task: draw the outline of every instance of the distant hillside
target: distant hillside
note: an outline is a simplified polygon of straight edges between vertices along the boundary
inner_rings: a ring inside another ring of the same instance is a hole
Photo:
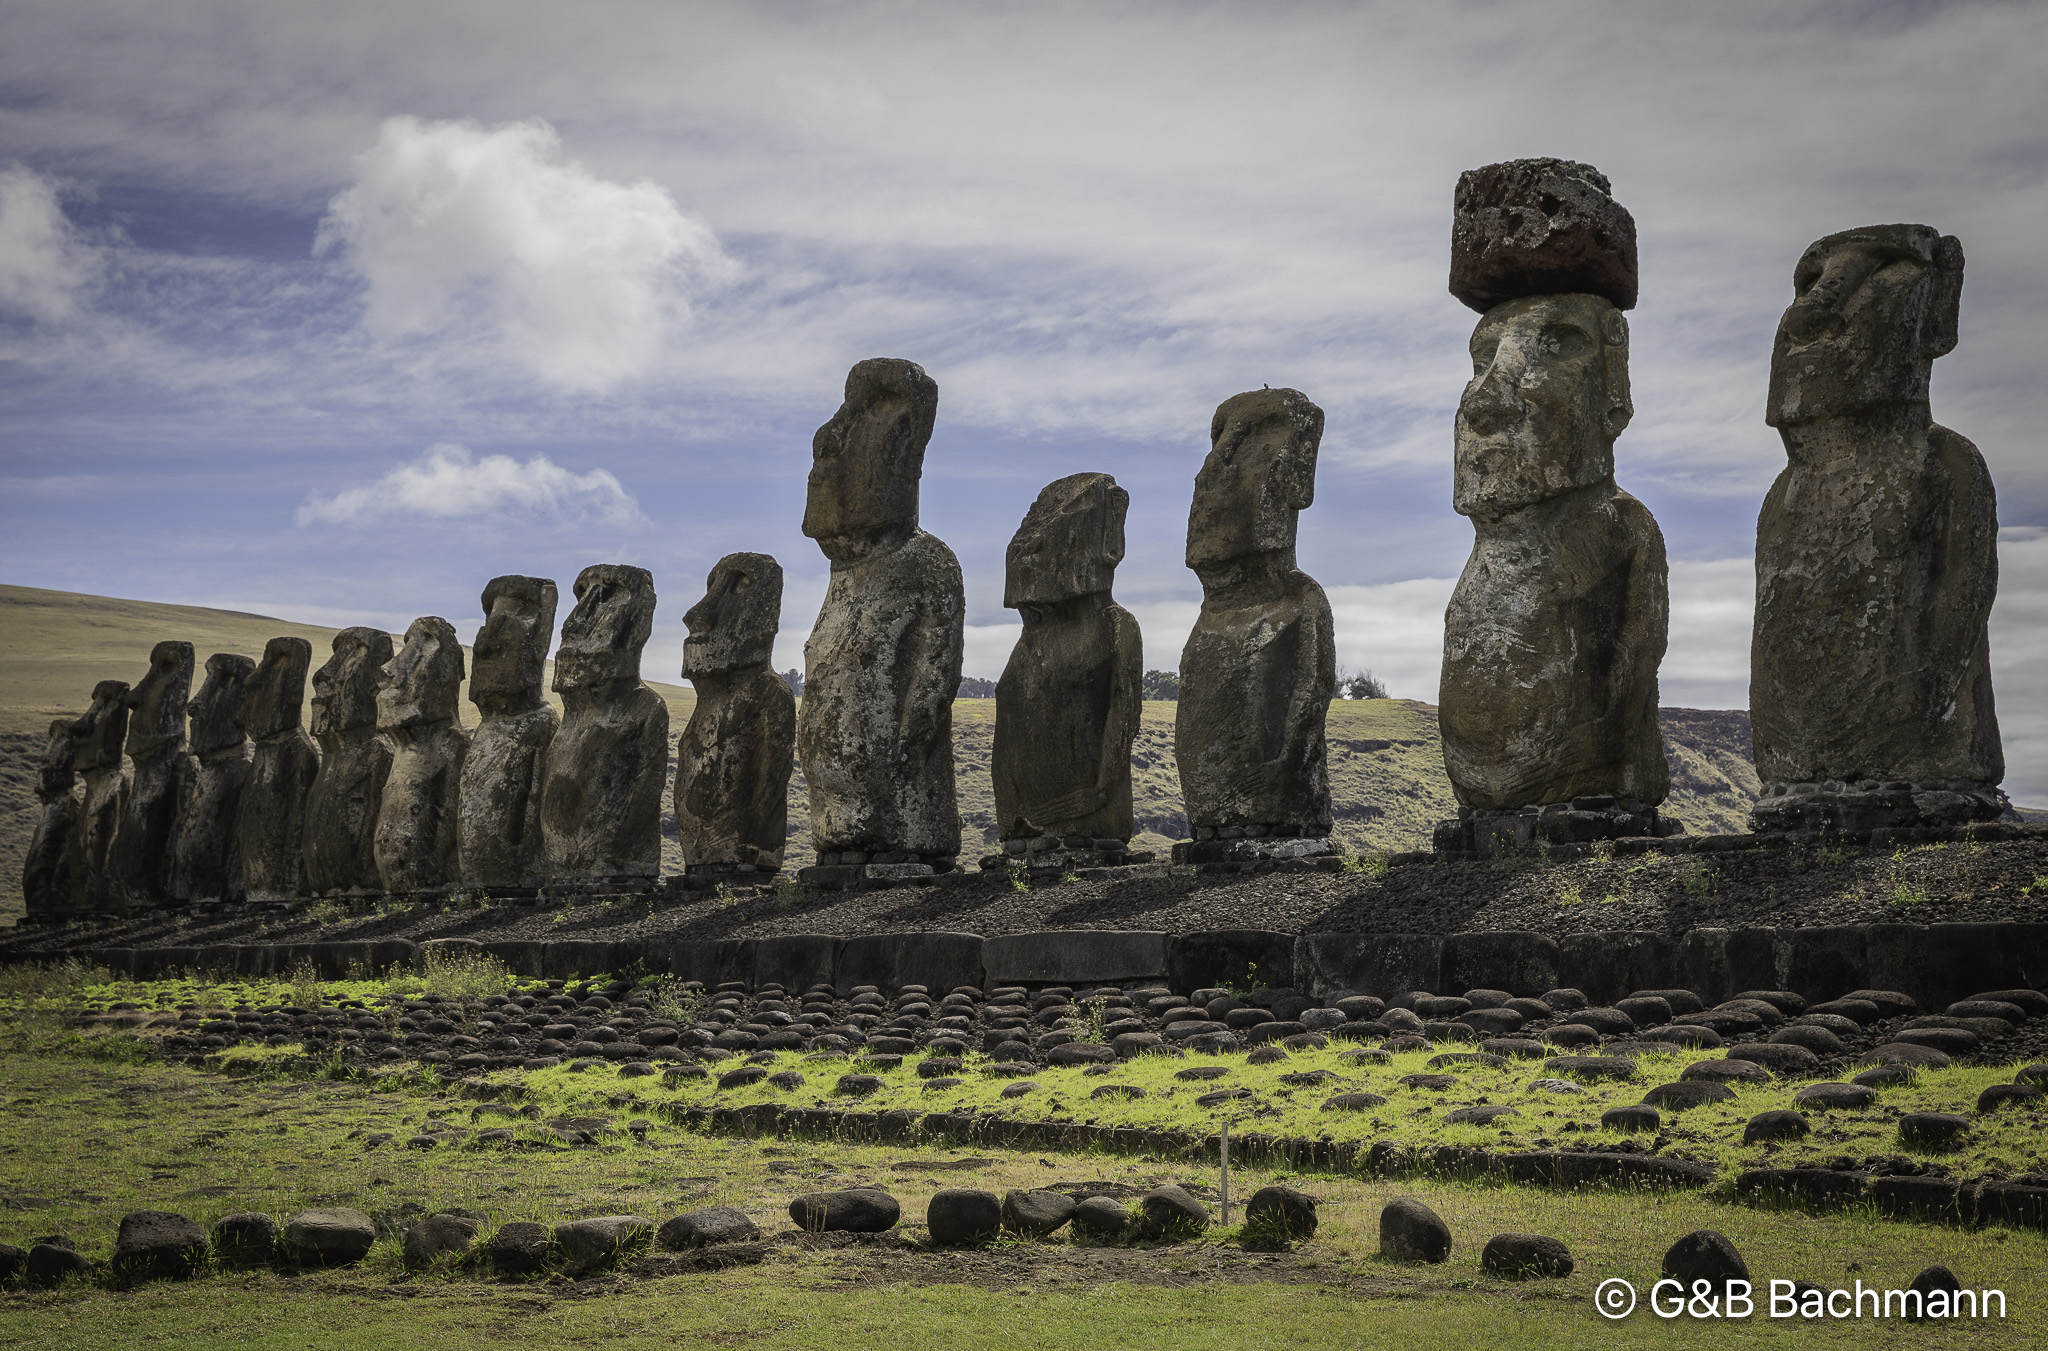
[[[32,789],[43,735],[51,718],[81,713],[99,679],[134,680],[144,672],[152,644],[171,637],[193,641],[200,666],[211,652],[230,651],[257,657],[270,637],[294,634],[314,643],[316,664],[325,658],[336,630],[236,612],[0,586],[0,924],[21,913],[20,869],[38,812]],[[1355,850],[1426,848],[1433,824],[1456,811],[1443,768],[1434,706],[1406,700],[1335,701],[1328,718],[1329,762],[1338,836]],[[1741,830],[1758,782],[1748,759],[1749,723],[1745,712],[1661,709],[1674,788],[1666,809],[1698,834]],[[1173,748],[1174,703],[1147,701],[1132,758],[1139,848],[1163,849],[1187,833]],[[994,844],[996,829],[990,773],[995,706],[993,699],[961,699],[955,705],[956,765],[964,830],[963,857],[969,864]],[[805,785],[800,772],[792,775],[790,864],[803,865],[812,859]],[[680,730],[695,706],[688,688],[650,683],[669,703],[672,730]],[[664,866],[675,872],[682,868],[671,821],[665,823]],[[464,723],[474,726],[475,710],[464,701]]]

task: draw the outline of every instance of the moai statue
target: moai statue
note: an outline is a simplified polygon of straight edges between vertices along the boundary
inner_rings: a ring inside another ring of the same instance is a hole
[[[1324,730],[1335,683],[1333,624],[1325,593],[1296,563],[1297,514],[1312,504],[1323,411],[1294,389],[1263,389],[1226,399],[1211,419],[1212,448],[1197,475],[1187,534],[1186,562],[1202,582],[1204,602],[1182,653],[1175,735],[1179,777],[1194,841],[1175,846],[1176,861],[1200,864],[1334,856]]]
[[[2004,765],[1989,668],[1987,622],[1997,585],[1997,506],[1984,460],[1972,442],[1930,420],[1929,384],[1932,362],[1956,347],[1964,261],[1960,242],[1923,225],[1884,225],[1833,234],[1809,246],[1794,272],[1795,297],[1776,330],[1766,422],[1779,431],[1789,461],[1766,498],[1758,522],[1751,697],[1755,763],[1764,789],[1751,821],[1756,830],[1860,830],[1883,826],[1956,825],[2000,816]]]
[[[208,658],[202,687],[189,703],[191,752],[195,760],[192,785],[181,808],[171,840],[170,890],[176,903],[242,899],[243,888],[238,828],[240,797],[245,790],[251,763],[246,728],[248,684],[257,664],[245,656],[217,652]]]
[[[89,710],[71,725],[74,765],[84,784],[79,823],[71,838],[70,871],[78,911],[95,914],[120,908],[114,853],[120,820],[124,785],[122,751],[128,719],[128,684],[118,681],[102,681],[95,685]]]
[[[76,749],[72,736],[75,718],[51,722],[40,763],[36,795],[41,808],[23,869],[23,891],[28,922],[54,922],[68,917],[77,908],[77,889],[73,873],[75,841],[81,822],[81,799],[77,788]]]
[[[307,801],[320,766],[318,749],[302,723],[302,707],[311,654],[311,643],[297,637],[277,637],[268,641],[262,658],[248,678],[246,728],[255,745],[239,808],[237,826],[245,897],[252,902],[284,902],[308,891],[306,848]]]
[[[937,385],[918,365],[901,359],[869,359],[850,369],[841,408],[815,435],[802,532],[817,541],[831,565],[827,594],[805,649],[805,685],[797,723],[798,752],[809,790],[814,842],[820,867],[888,867],[900,875],[952,869],[961,846],[950,720],[961,674],[965,603],[960,567],[951,550],[918,526],[919,480],[937,409]]]
[[[391,741],[378,731],[378,693],[394,651],[390,635],[370,627],[352,627],[335,634],[330,659],[314,673],[310,728],[322,751],[318,771],[306,798],[304,834],[307,891],[316,894],[379,891],[382,887],[373,843],[393,754]]]
[[[1122,861],[1133,826],[1130,753],[1142,708],[1142,644],[1137,621],[1110,598],[1116,565],[1123,559],[1129,494],[1107,474],[1079,473],[1054,482],[1041,491],[1007,549],[1004,605],[1019,612],[1024,627],[998,685],[992,772],[997,819],[1005,853],[1052,865]]]
[[[114,872],[118,907],[128,909],[154,909],[171,902],[171,839],[179,811],[196,775],[193,759],[186,748],[186,712],[194,667],[194,646],[184,641],[163,641],[153,647],[149,671],[126,695],[129,714],[125,750],[130,767],[122,792],[120,823],[114,840]]]
[[[462,769],[459,799],[460,873],[465,884],[494,888],[539,886],[543,866],[540,818],[545,756],[562,720],[542,696],[547,654],[553,635],[559,593],[553,580],[513,575],[494,578],[482,591],[484,622],[474,641],[469,693],[483,719],[471,735]]]
[[[736,553],[721,559],[708,575],[706,595],[684,617],[689,631],[681,673],[696,689],[696,707],[679,741],[673,811],[688,872],[707,875],[778,871],[787,834],[787,792],[793,764],[797,704],[789,685],[770,666],[783,593],[782,569],[766,554]]]
[[[452,626],[443,618],[427,615],[410,624],[402,647],[385,667],[377,695],[378,729],[392,743],[392,758],[374,831],[373,848],[379,878],[385,892],[413,892],[447,886],[459,880],[458,791],[469,739],[457,722],[459,692],[466,671],[462,645]]]
[[[1461,817],[1438,825],[1435,846],[1445,852],[1494,853],[1553,843],[1671,832],[1656,812],[1669,787],[1657,713],[1657,672],[1667,644],[1667,572],[1662,535],[1647,508],[1615,484],[1613,443],[1631,419],[1626,319],[1637,292],[1634,224],[1591,165],[1539,158],[1494,165],[1463,174],[1456,193],[1451,291],[1482,316],[1469,343],[1475,372],[1461,399],[1455,427],[1454,508],[1474,522],[1475,545],[1448,606],[1440,695],[1441,745]]]
[[[583,569],[574,586],[576,605],[563,624],[555,662],[554,690],[563,696],[566,712],[546,756],[541,822],[546,871],[551,881],[612,881],[659,876],[661,798],[668,768],[668,712],[664,700],[640,680],[641,651],[651,632],[656,597],[650,572],[626,565],[600,564]]]

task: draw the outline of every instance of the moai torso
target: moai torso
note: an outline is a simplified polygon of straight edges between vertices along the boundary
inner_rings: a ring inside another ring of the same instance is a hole
[[[251,763],[246,728],[248,682],[257,664],[247,657],[222,653],[208,657],[203,684],[189,705],[191,751],[195,761],[191,791],[185,799],[172,840],[171,890],[177,903],[241,899],[242,868],[237,827],[241,795],[245,790]]]
[[[707,578],[707,595],[684,616],[689,632],[681,674],[695,687],[698,702],[678,743],[674,811],[686,866],[715,873],[742,865],[764,872],[779,869],[787,835],[787,791],[793,764],[797,704],[788,685],[770,666],[782,598],[782,569],[771,556],[741,552],[721,559]]]
[[[656,600],[650,572],[626,565],[598,564],[582,570],[574,587],[577,604],[563,625],[556,657],[554,688],[564,698],[565,714],[546,755],[541,821],[546,870],[552,880],[658,876],[660,865],[660,807],[667,766],[667,706],[640,678],[641,651],[650,634]]]
[[[1128,494],[1105,474],[1077,474],[1043,489],[1007,550],[1005,606],[1019,610],[1024,627],[998,685],[992,771],[998,827],[1004,840],[1046,836],[1127,841],[1133,830],[1130,754],[1142,706],[1142,644],[1136,619],[1110,599],[1115,567],[1123,556]]]
[[[72,833],[71,874],[79,911],[93,913],[119,908],[114,862],[114,845],[120,822],[123,791],[122,752],[128,717],[126,698],[130,688],[125,682],[101,681],[95,686],[90,708],[71,727],[75,767],[83,780],[79,827]]]
[[[540,814],[546,755],[561,719],[542,696],[547,651],[553,635],[558,592],[552,580],[517,576],[493,578],[481,594],[485,620],[474,643],[469,695],[483,717],[471,736],[462,768],[459,801],[460,872],[465,884],[497,887],[534,886],[541,880],[543,862]]]
[[[1446,767],[1460,805],[1487,813],[1569,804],[1620,812],[1640,831],[1669,788],[1657,712],[1657,672],[1666,644],[1668,605],[1664,541],[1649,511],[1614,483],[1613,441],[1630,419],[1627,325],[1618,307],[1635,301],[1633,225],[1591,168],[1554,161],[1521,161],[1468,173],[1459,188],[1452,290],[1483,315],[1470,342],[1475,373],[1461,400],[1456,427],[1455,508],[1474,522],[1475,545],[1447,609],[1439,715]],[[1542,201],[1560,202],[1546,235],[1526,223],[1543,220]]]
[[[950,548],[917,527],[918,481],[936,413],[937,385],[913,362],[874,358],[850,371],[843,406],[815,436],[804,529],[832,562],[827,594],[805,649],[804,696],[798,713],[797,744],[809,791],[814,843],[820,853],[853,852],[935,863],[957,857],[960,841],[950,716],[960,680],[965,602],[960,568]]]
[[[147,909],[163,906],[172,899],[172,838],[181,806],[193,782],[195,766],[186,748],[186,715],[194,664],[192,644],[168,640],[154,645],[149,672],[129,690],[126,750],[130,768],[123,790],[119,825],[114,844],[114,870],[120,908]]]
[[[1238,395],[1220,405],[1212,421],[1212,449],[1197,476],[1187,539],[1187,564],[1201,579],[1205,598],[1183,651],[1175,733],[1177,762],[1188,819],[1198,840],[1223,831],[1282,836],[1325,836],[1333,824],[1328,788],[1324,728],[1336,681],[1333,630],[1328,602],[1320,586],[1295,565],[1297,514],[1312,503],[1323,412],[1296,390],[1267,390]]]
[[[292,899],[307,892],[306,827],[307,800],[320,766],[318,749],[303,725],[302,704],[312,648],[307,641],[293,636],[270,639],[261,660],[249,677],[246,719],[254,750],[238,808],[237,827],[245,897],[251,900],[274,901]]]
[[[456,722],[458,694],[466,668],[459,638],[447,620],[429,615],[411,623],[401,649],[386,666],[377,696],[378,728],[392,742],[392,757],[372,841],[378,873],[385,892],[409,892],[446,886],[459,880],[458,789],[469,739]]]
[[[377,694],[393,652],[390,635],[369,627],[353,627],[336,634],[330,659],[313,674],[312,731],[321,749],[320,765],[306,800],[304,833],[307,889],[314,894],[381,890],[373,841],[393,756],[391,742],[378,731]]]
[[[23,889],[26,912],[32,919],[52,919],[70,915],[78,906],[76,881],[73,874],[75,838],[81,823],[81,795],[77,788],[76,751],[71,734],[75,719],[61,719],[51,723],[40,763],[36,794],[39,805],[38,819],[24,864]]]
[[[1898,809],[1918,819],[1981,819],[1998,814],[2004,766],[1990,679],[1987,623],[1997,583],[1996,504],[1984,459],[1967,439],[1931,422],[1928,393],[1932,361],[1955,346],[1964,257],[1957,241],[1922,225],[1889,225],[1834,234],[1810,246],[1795,272],[1796,297],[1780,322],[1773,353],[1768,423],[1779,430],[1789,461],[1765,500],[1758,522],[1751,700],[1756,765],[1769,794],[1791,784],[1898,790]]]

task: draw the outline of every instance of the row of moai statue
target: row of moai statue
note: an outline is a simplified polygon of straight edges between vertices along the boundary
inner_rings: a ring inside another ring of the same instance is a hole
[[[309,646],[277,638],[259,661],[217,653],[190,707],[191,645],[160,643],[141,684],[102,683],[83,718],[53,724],[27,884],[32,911],[129,909],[218,897],[619,882],[657,875],[667,746],[666,704],[639,679],[656,599],[646,570],[604,563],[582,572],[555,660],[560,719],[541,696],[557,591],[542,578],[499,577],[485,589],[470,692],[483,722],[465,734],[455,720],[464,657],[451,624],[423,617],[398,647],[375,629],[346,629],[314,679],[312,738],[298,724]],[[1638,290],[1635,223],[1591,165],[1539,158],[1467,172],[1455,193],[1451,293],[1480,314],[1455,427],[1454,508],[1474,522],[1474,547],[1447,610],[1439,726],[1460,816],[1437,827],[1437,848],[1465,854],[1673,832],[1656,688],[1669,625],[1664,540],[1648,509],[1616,485],[1614,443],[1631,419],[1626,319]],[[1768,413],[1789,457],[1759,516],[1752,692],[1759,830],[1848,830],[1986,820],[2005,809],[1986,629],[1996,584],[1996,504],[1981,455],[1929,417],[1930,364],[1956,345],[1961,246],[1926,226],[1894,225],[1831,234],[1806,250],[1774,345]],[[914,362],[875,358],[851,369],[842,406],[815,435],[803,527],[831,563],[827,595],[806,646],[803,700],[771,669],[783,584],[775,559],[745,552],[719,560],[687,622],[684,667],[699,700],[678,742],[673,814],[689,872],[716,876],[773,873],[782,864],[792,763],[806,776],[819,882],[950,871],[961,853],[950,716],[961,673],[965,602],[958,560],[918,524],[919,479],[937,413],[937,384]],[[1182,656],[1175,745],[1190,835],[1175,857],[1205,864],[1333,856],[1324,726],[1335,683],[1331,609],[1296,560],[1297,515],[1311,504],[1324,414],[1299,391],[1264,388],[1223,402],[1195,485],[1185,551],[1204,598]],[[1117,863],[1133,834],[1130,752],[1140,714],[1142,653],[1137,621],[1111,599],[1129,498],[1108,474],[1079,473],[1045,487],[1008,547],[1004,598],[1023,628],[998,688],[992,776],[1003,858]]]

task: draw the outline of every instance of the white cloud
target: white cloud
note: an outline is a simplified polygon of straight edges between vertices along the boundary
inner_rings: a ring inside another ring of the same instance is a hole
[[[78,293],[91,281],[93,269],[90,251],[67,221],[52,181],[24,167],[0,168],[0,312],[11,311],[41,322],[68,320],[78,309]]]
[[[538,119],[499,125],[394,117],[384,121],[376,144],[357,158],[353,184],[333,199],[317,235],[316,250],[339,248],[368,285],[365,323],[380,339],[469,337],[509,353],[547,382],[569,390],[601,390],[647,370],[674,329],[689,318],[689,288],[732,269],[709,227],[683,214],[665,189],[644,179],[629,184],[608,181],[561,157],[558,134]]]
[[[1999,539],[2000,591],[1991,615],[1991,652],[1995,697],[2007,763],[2006,791],[2016,803],[2038,807],[2048,803],[2048,529],[2003,527]]]
[[[455,518],[511,513],[624,523],[640,520],[639,507],[611,472],[599,468],[579,475],[558,465],[545,455],[536,455],[523,462],[504,455],[475,456],[461,445],[440,444],[430,447],[417,461],[394,468],[371,484],[326,495],[310,494],[295,516],[298,524],[358,522],[397,515]]]

